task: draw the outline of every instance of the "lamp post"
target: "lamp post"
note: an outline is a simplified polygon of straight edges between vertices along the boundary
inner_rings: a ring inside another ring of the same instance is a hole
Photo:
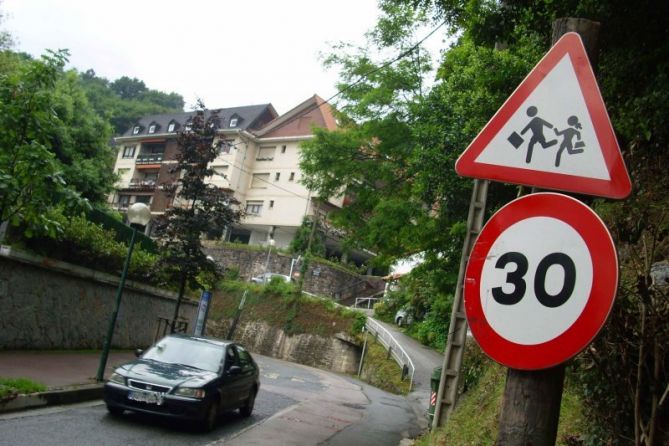
[[[132,204],[128,209],[127,216],[132,229],[132,234],[130,243],[117,290],[116,295],[115,307],[110,319],[107,335],[104,344],[96,377],[96,381],[103,381],[107,361],[120,304],[124,285],[135,242],[137,231],[135,225],[146,226],[151,218],[150,208],[145,204],[140,202]]]
[[[275,240],[273,239],[269,239],[268,244],[269,248],[268,249],[268,253],[265,265],[264,272],[267,273],[269,265],[270,257],[272,248],[275,244]]]

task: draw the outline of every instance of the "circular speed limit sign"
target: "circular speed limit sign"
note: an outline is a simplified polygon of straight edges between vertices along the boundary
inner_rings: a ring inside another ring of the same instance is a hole
[[[590,208],[573,198],[555,193],[537,193],[514,200],[498,211],[483,228],[472,250],[465,274],[464,293],[466,316],[473,335],[485,353],[497,362],[514,369],[531,370],[549,368],[570,359],[589,344],[606,321],[614,300],[618,281],[618,266],[616,250],[609,232],[602,221]]]

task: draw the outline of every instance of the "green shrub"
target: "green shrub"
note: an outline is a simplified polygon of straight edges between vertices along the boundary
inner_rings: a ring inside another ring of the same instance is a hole
[[[120,274],[128,251],[128,246],[115,240],[114,231],[105,229],[100,225],[90,222],[83,216],[66,217],[58,211],[51,211],[50,218],[59,223],[59,230],[55,238],[45,237],[29,239],[25,241],[27,247],[40,254],[112,274]],[[142,249],[139,245],[135,245],[128,271],[129,278],[138,280],[155,282],[152,273],[157,262],[157,256]]]

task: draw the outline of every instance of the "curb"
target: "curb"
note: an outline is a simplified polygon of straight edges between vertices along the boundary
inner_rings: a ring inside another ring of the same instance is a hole
[[[56,390],[20,395],[11,400],[0,402],[0,413],[5,413],[25,410],[38,408],[55,405],[70,404],[103,398],[103,384],[89,384]]]

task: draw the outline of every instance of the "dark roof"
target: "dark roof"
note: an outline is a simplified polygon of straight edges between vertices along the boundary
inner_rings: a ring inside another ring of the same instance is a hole
[[[238,118],[237,124],[233,129],[255,129],[260,127],[267,122],[266,115],[269,113],[274,119],[278,115],[271,104],[255,105],[218,109],[221,122],[220,129],[230,129],[230,118],[234,116]],[[126,137],[151,135],[148,132],[150,124],[155,123],[158,127],[155,133],[160,134],[168,133],[168,126],[170,122],[175,121],[177,125],[173,133],[176,133],[196,112],[179,112],[181,113],[161,114],[144,116],[135,122],[132,127],[126,130],[121,136]],[[140,131],[134,135],[133,132],[135,126],[140,126]]]

